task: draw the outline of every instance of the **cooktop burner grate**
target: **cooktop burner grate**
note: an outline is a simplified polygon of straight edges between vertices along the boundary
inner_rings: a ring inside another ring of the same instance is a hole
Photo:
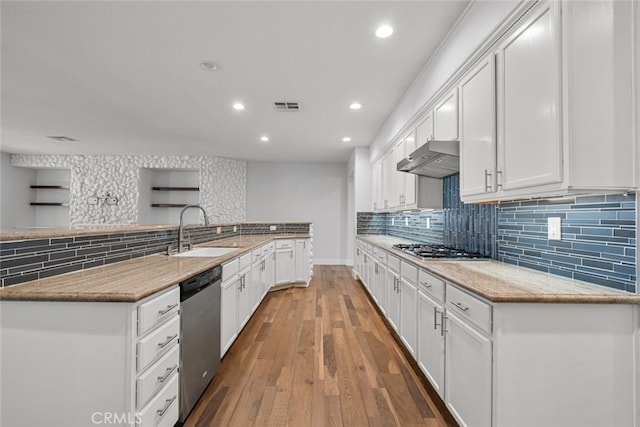
[[[425,259],[486,259],[487,257],[477,252],[471,252],[455,248],[451,248],[441,245],[409,244],[395,244],[394,247],[412,255]]]

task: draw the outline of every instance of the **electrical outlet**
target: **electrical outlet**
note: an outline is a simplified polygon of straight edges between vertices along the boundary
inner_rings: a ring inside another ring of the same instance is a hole
[[[408,226],[409,224],[409,219],[410,218],[406,217],[404,218],[405,222],[404,220],[405,223],[405,226]]]
[[[277,226],[275,225],[271,225],[270,227],[270,231],[275,231],[277,230]]]
[[[431,228],[431,219],[430,217],[426,217],[426,228],[429,229]]]
[[[216,230],[216,234],[221,234],[221,227],[217,227]]]
[[[116,197],[107,197],[105,201],[106,204],[109,205],[117,205],[118,203],[118,198]]]
[[[391,225],[394,226],[395,224],[395,218],[392,217]]]
[[[236,232],[237,230],[237,226],[234,225],[233,228],[233,232]]]
[[[548,217],[548,240],[561,240],[561,217]]]
[[[87,203],[90,205],[97,205],[98,203],[98,197],[93,196],[95,197],[90,197],[87,199]]]

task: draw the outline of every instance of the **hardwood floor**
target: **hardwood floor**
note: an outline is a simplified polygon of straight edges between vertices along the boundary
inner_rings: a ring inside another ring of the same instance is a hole
[[[293,288],[269,293],[225,356],[219,370],[185,424],[189,427],[220,426],[422,426],[447,426],[453,423],[448,413],[439,411],[421,381],[359,282],[352,279],[350,268],[343,266],[315,266],[313,279],[308,288]]]

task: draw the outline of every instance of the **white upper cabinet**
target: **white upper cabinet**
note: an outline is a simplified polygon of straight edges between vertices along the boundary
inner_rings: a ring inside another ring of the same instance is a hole
[[[433,110],[434,135],[433,139],[440,140],[458,140],[458,93],[457,88],[455,88],[443,96],[436,104]]]
[[[461,108],[461,197],[464,202],[476,202],[562,195],[573,193],[636,189],[638,185],[634,172],[638,166],[633,154],[633,110],[639,106],[633,98],[633,18],[632,2],[605,1],[594,2],[542,2],[534,9],[500,42],[495,51],[479,62],[459,83]],[[496,67],[494,80],[492,67]],[[492,94],[496,96],[494,108]]]
[[[498,106],[499,110],[498,137],[500,141],[498,154],[500,167],[498,179],[503,191],[558,182],[561,180],[562,148],[560,117],[560,51],[556,2],[545,4],[514,33],[503,42],[497,51],[498,69]]]
[[[433,111],[428,111],[427,113],[419,122],[416,129],[416,149],[420,147],[430,140],[434,139],[433,130]]]
[[[459,84],[460,102],[460,192],[461,196],[475,195],[495,192],[496,158],[496,128],[495,91],[495,63],[492,56],[484,59],[465,76]]]

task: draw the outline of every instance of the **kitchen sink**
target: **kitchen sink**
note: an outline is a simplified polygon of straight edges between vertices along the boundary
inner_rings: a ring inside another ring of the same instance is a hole
[[[177,253],[171,256],[178,257],[217,257],[221,256],[238,249],[237,247],[230,247],[232,248],[224,247],[208,247],[206,248],[196,248],[185,252]]]

